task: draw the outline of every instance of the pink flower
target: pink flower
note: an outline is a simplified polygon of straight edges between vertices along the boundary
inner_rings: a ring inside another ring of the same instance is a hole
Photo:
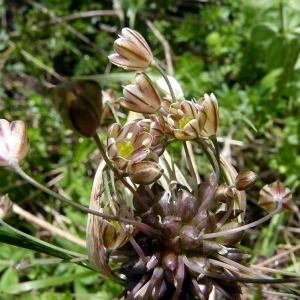
[[[112,54],[108,56],[109,60],[114,64],[124,69],[133,70],[139,71],[148,68],[153,59],[153,55],[151,50],[145,39],[143,38],[141,34],[136,31],[129,28],[123,28],[121,32],[121,36],[114,43],[114,49],[117,54]]]
[[[25,122],[21,121],[15,121],[11,123],[4,119],[0,119],[0,167],[10,167],[9,160],[13,159],[17,159],[20,166],[23,163],[29,151],[30,146],[29,141],[26,130],[26,126]]]

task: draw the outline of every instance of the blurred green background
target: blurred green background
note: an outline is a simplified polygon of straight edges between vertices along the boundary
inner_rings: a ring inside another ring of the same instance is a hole
[[[88,206],[93,177],[100,158],[95,146],[91,140],[79,138],[63,126],[59,117],[54,110],[48,95],[49,89],[65,79],[88,77],[98,81],[104,89],[113,88],[119,97],[122,91],[121,85],[133,78],[133,73],[126,73],[110,64],[106,56],[113,52],[113,43],[122,27],[128,26],[139,31],[149,43],[155,56],[166,70],[181,83],[187,99],[202,97],[204,93],[214,93],[219,101],[220,113],[220,147],[238,170],[250,169],[258,173],[261,180],[258,187],[279,179],[293,191],[296,210],[294,214],[276,218],[262,229],[251,231],[243,246],[256,262],[261,256],[273,256],[287,241],[279,227],[283,225],[297,226],[299,222],[300,166],[300,143],[299,139],[300,117],[300,0],[275,0],[171,1],[121,0],[117,1],[61,0],[10,0],[0,2],[0,117],[11,121],[19,119],[26,121],[32,150],[23,166],[34,178],[82,205]],[[19,299],[110,299],[121,290],[117,285],[90,274],[83,268],[72,264],[46,265],[30,268],[18,273],[12,266],[20,259],[26,256],[36,259],[43,259],[43,255],[11,246],[0,240],[0,290],[12,284],[36,280],[46,281],[27,290],[15,290]],[[30,187],[11,171],[0,170],[0,194],[9,193],[12,200],[24,209],[84,240],[87,216],[73,208],[67,206]],[[85,249],[60,237],[52,235],[16,216],[7,221],[13,226],[25,232],[61,247],[85,254]],[[249,222],[257,212],[254,202],[258,191],[254,189],[249,192],[250,210],[247,216]],[[299,244],[299,233],[288,237],[291,244]],[[0,299],[15,299],[7,290]],[[57,279],[57,284],[50,284],[49,278]],[[294,258],[299,263],[299,256]],[[200,157],[199,166],[203,164]]]

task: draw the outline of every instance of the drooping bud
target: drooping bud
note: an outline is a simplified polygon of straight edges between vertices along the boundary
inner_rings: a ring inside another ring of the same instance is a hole
[[[91,137],[95,134],[97,129],[100,125],[102,112],[102,94],[100,86],[94,81],[78,80],[80,81],[68,82],[62,83],[52,89],[51,95],[51,99],[57,112],[59,113],[66,126],[82,136]]]
[[[114,64],[124,69],[130,70],[134,70],[139,71],[148,68],[151,63],[153,59],[153,55],[151,49],[146,41],[139,32],[136,31],[129,28],[123,28],[120,37],[114,43],[114,49],[117,54],[112,54],[108,56],[109,60]]]
[[[7,194],[0,197],[0,220],[10,217],[12,213],[12,208],[13,204],[8,195],[9,194]]]
[[[133,163],[129,168],[129,174],[130,178],[134,183],[139,184],[148,185],[156,181],[160,178],[164,171],[161,167],[160,165],[155,162],[151,161],[141,161],[139,162]]]
[[[0,119],[0,167],[9,167],[9,161],[12,159],[17,159],[19,165],[22,165],[29,151],[30,144],[29,141],[26,130],[26,126],[25,122],[21,121],[14,121],[11,123],[4,119]]]
[[[138,73],[136,76],[136,85],[131,84],[124,86],[123,91],[124,97],[120,98],[119,99],[120,104],[125,108],[131,111],[137,112],[145,114],[154,114],[161,106],[161,100],[159,95],[152,82],[148,76],[144,73]]]
[[[269,212],[272,212],[277,206],[279,202],[282,202],[282,210],[280,211],[288,210],[292,210],[292,203],[291,199],[292,199],[291,191],[287,188],[281,183],[281,182],[277,181],[271,184],[267,185],[264,186],[260,192],[260,196],[259,200],[258,205],[263,208]]]
[[[258,178],[257,174],[249,170],[243,170],[245,171],[241,171],[237,176],[235,181],[235,185],[236,189],[240,191],[248,189],[254,186],[254,185],[258,179]]]

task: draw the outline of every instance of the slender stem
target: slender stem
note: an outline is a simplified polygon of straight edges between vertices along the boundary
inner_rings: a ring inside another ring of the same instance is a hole
[[[248,224],[232,229],[226,230],[219,232],[204,234],[202,237],[202,239],[207,239],[214,238],[222,236],[224,236],[238,232],[247,230],[248,229],[256,226],[270,219],[282,209],[282,202],[281,200],[277,200],[278,205],[277,206],[275,210],[266,216],[258,220]]]
[[[53,197],[86,213],[92,214],[106,219],[113,220],[127,224],[130,224],[138,227],[141,231],[149,233],[149,232],[157,236],[158,231],[150,226],[146,224],[133,220],[110,215],[93,210],[72,201],[59,194],[56,193],[41,184],[24,172],[18,164],[18,160],[14,158],[9,160],[9,164],[14,170],[16,172],[24,179],[31,184],[39,189]]]
[[[198,145],[200,145],[203,150],[210,161],[213,167],[215,172],[215,176],[214,183],[210,190],[210,192],[202,203],[199,209],[199,210],[203,210],[212,199],[216,189],[218,185],[220,174],[220,166],[217,160],[216,155],[214,152],[213,148],[206,142],[202,139],[198,138],[194,140],[196,141]]]
[[[189,170],[194,182],[195,194],[196,196],[198,193],[198,184],[199,176],[197,176],[197,174],[193,164],[193,160],[192,160],[188,146],[188,142],[184,141],[183,142],[184,149],[188,164]]]
[[[177,102],[176,99],[173,89],[167,76],[163,70],[160,66],[156,61],[157,60],[153,59],[150,66],[154,68],[158,71],[159,71],[162,76],[166,82],[170,91],[171,96],[174,103]]]
[[[227,204],[227,209],[223,216],[222,217],[218,222],[215,227],[214,231],[218,231],[223,225],[226,222],[230,215],[233,209],[234,203],[234,199],[231,199],[229,204]]]
[[[68,240],[81,246],[85,248],[86,246],[86,241],[81,239],[82,238],[77,237],[66,231],[54,226],[51,224],[45,221],[26,211],[16,204],[14,202],[13,207],[13,212],[17,214],[25,219],[32,224],[34,224],[49,231],[51,234],[56,235],[63,237]]]

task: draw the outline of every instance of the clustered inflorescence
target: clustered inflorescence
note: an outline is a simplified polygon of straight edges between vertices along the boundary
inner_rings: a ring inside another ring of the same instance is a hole
[[[123,97],[119,99],[120,106],[139,114],[138,118],[127,123],[123,126],[118,123],[111,125],[108,131],[107,150],[109,161],[130,185],[134,189],[128,194],[124,189],[124,184],[115,178],[115,174],[107,173],[107,163],[101,164],[95,180],[91,203],[91,208],[129,219],[134,223],[124,224],[90,215],[88,227],[88,248],[90,260],[103,276],[117,280],[126,285],[126,290],[119,296],[128,299],[208,299],[214,287],[228,299],[240,299],[242,277],[254,278],[258,276],[244,262],[249,256],[237,248],[246,229],[255,224],[245,225],[243,219],[246,207],[244,190],[252,186],[257,180],[256,174],[250,171],[236,172],[224,157],[220,156],[216,136],[219,122],[218,103],[214,94],[206,94],[199,100],[186,100],[182,89],[174,77],[164,75],[144,38],[136,31],[124,27],[121,37],[114,44],[116,53],[109,56],[110,61],[121,68],[139,71],[136,75],[134,84],[123,86]],[[289,205],[290,192],[277,182],[270,186],[266,186],[261,193],[259,205],[271,207],[269,217]],[[198,172],[193,163],[193,155],[189,151],[187,145],[191,142],[197,144],[209,158],[214,171],[201,183],[197,178]],[[167,147],[176,141],[180,141],[185,149],[187,165],[192,179],[189,184],[168,154]],[[155,83],[164,95],[163,98],[144,70],[149,67],[156,69],[164,76]]]
[[[249,224],[243,223],[246,207],[245,190],[253,186],[257,179],[256,173],[247,170],[237,173],[233,167],[219,152],[217,137],[219,122],[218,102],[214,94],[206,94],[199,99],[186,100],[182,88],[173,76],[167,76],[153,57],[152,51],[143,37],[138,32],[124,27],[121,36],[114,42],[115,53],[109,56],[110,61],[121,68],[137,71],[134,84],[123,86],[123,97],[116,100],[113,91],[102,92],[98,84],[91,81],[80,81],[63,83],[52,90],[52,99],[55,107],[68,127],[81,135],[94,138],[103,157],[95,176],[90,205],[89,216],[87,231],[87,247],[90,264],[104,277],[114,279],[125,286],[124,292],[118,297],[129,299],[208,299],[212,292],[217,291],[229,299],[240,299],[243,284],[268,282],[276,285],[281,282],[266,276],[245,262],[249,255],[237,248],[246,230],[263,222],[285,209],[291,209],[291,192],[277,181],[261,189],[258,205],[266,209],[269,214],[259,220]],[[18,168],[28,154],[29,146],[25,124],[21,121],[11,123],[0,119],[0,166],[12,168],[26,179],[31,180]],[[201,181],[192,150],[191,143],[207,155],[213,171]],[[174,142],[182,144],[188,177],[182,173],[168,150]],[[109,117],[117,121],[108,128],[106,146],[98,137],[97,130]],[[136,114],[136,118],[121,124],[118,120],[118,105]],[[155,84],[146,73],[148,67],[158,70],[162,76]],[[61,201],[72,202],[61,197]]]

